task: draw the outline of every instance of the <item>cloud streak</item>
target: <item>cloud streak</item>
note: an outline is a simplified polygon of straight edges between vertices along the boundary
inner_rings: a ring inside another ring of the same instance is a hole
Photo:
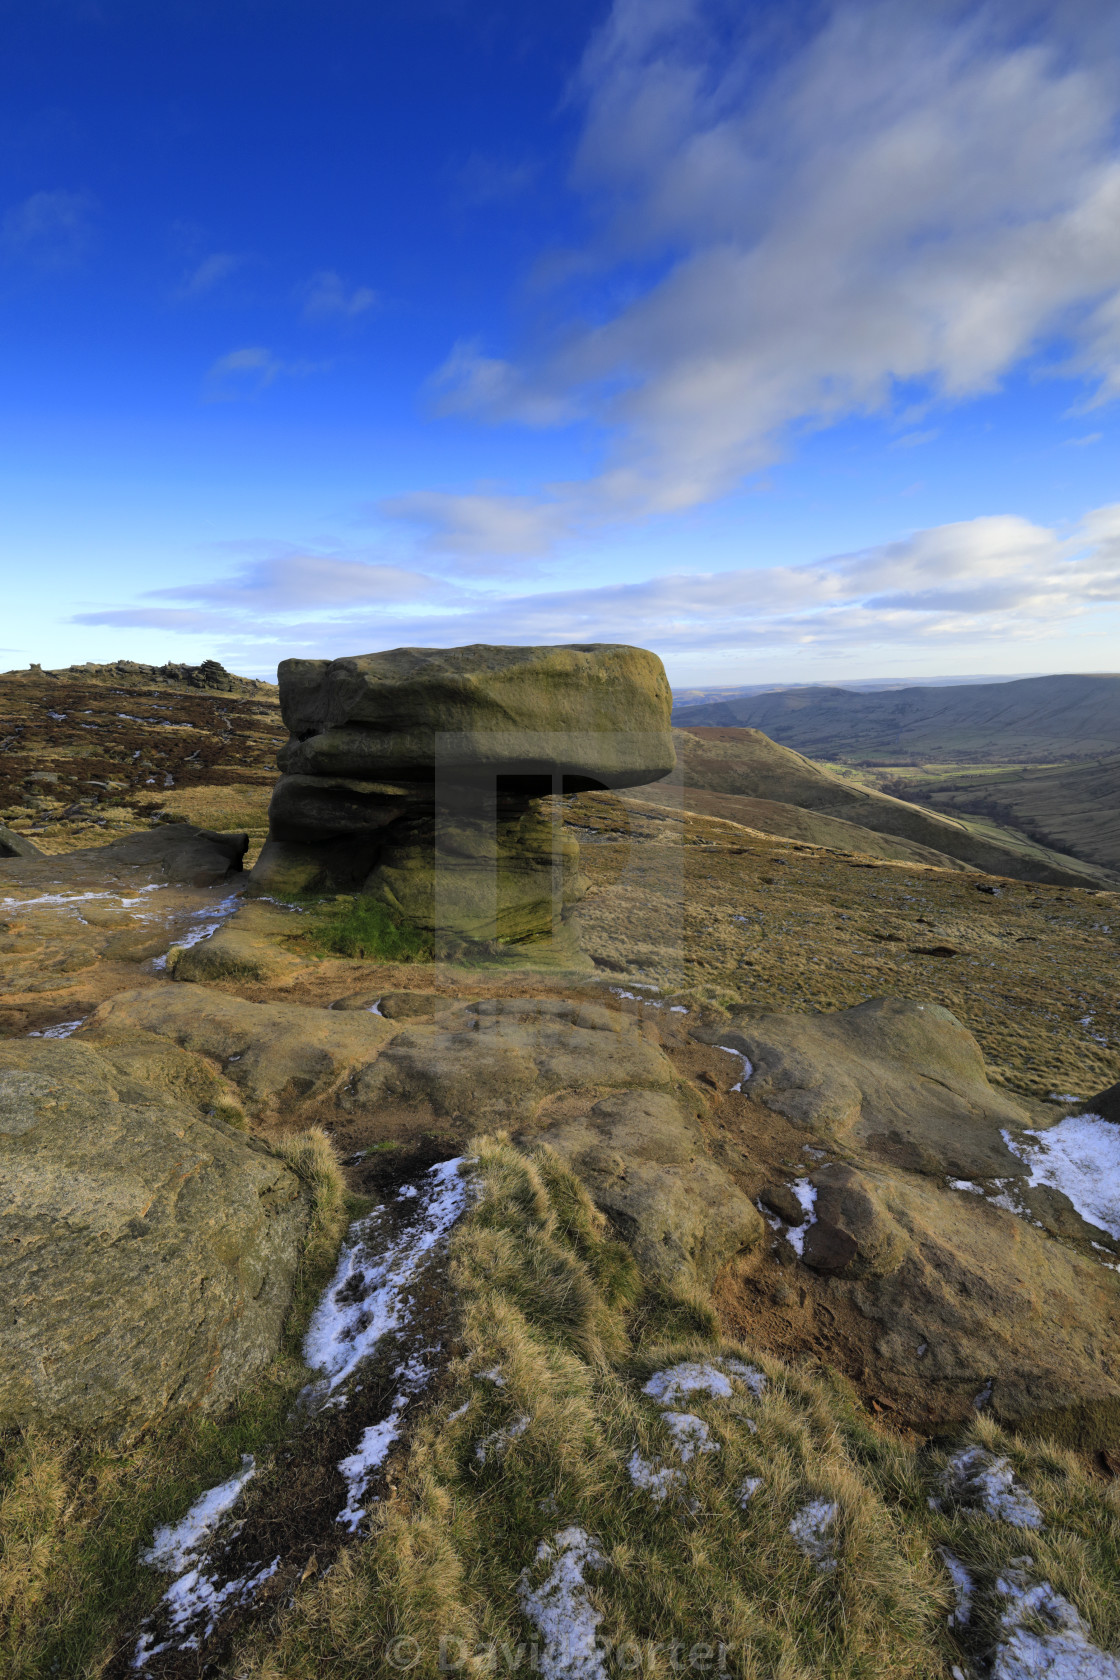
[[[594,211],[597,232],[571,260],[568,321],[514,359],[460,342],[432,382],[442,411],[540,427],[581,420],[602,429],[603,469],[585,481],[547,487],[534,503],[511,502],[524,552],[541,552],[568,535],[611,522],[683,510],[722,496],[779,457],[799,432],[908,403],[951,404],[997,389],[1011,370],[1038,356],[1088,381],[1096,402],[1120,392],[1120,88],[1116,49],[1093,6],[1063,7],[1037,28],[1019,5],[899,7],[893,0],[840,0],[811,33],[764,39],[752,9],[728,9],[711,0],[618,0],[588,50],[575,91],[585,115],[572,181]],[[424,494],[411,509],[450,550],[477,552],[481,532],[508,530],[493,496]]]
[[[1090,512],[1070,535],[1010,515],[990,516],[935,527],[886,544],[797,566],[672,574],[632,583],[508,596],[487,594],[404,569],[337,558],[294,555],[255,563],[224,580],[149,592],[149,604],[79,614],[75,622],[223,635],[286,652],[346,653],[393,645],[450,645],[481,641],[518,644],[594,640],[640,643],[671,657],[722,651],[764,656],[778,649],[830,652],[881,647],[894,654],[966,643],[1001,646],[1009,640],[1040,642],[1090,613],[1120,606],[1120,503]]]

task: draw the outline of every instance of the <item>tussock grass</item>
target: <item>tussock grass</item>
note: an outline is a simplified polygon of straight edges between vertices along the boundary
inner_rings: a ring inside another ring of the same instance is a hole
[[[249,1636],[229,1669],[247,1680],[358,1680],[408,1657],[412,1674],[530,1672],[534,1628],[523,1618],[518,1592],[524,1570],[538,1582],[537,1546],[571,1525],[594,1535],[609,1565],[588,1579],[588,1598],[600,1615],[599,1637],[616,1643],[612,1669],[661,1675],[688,1666],[746,1677],[934,1677],[946,1673],[948,1590],[923,1525],[928,1482],[913,1450],[871,1427],[844,1386],[716,1340],[698,1303],[639,1296],[629,1275],[621,1285],[609,1237],[582,1190],[551,1155],[527,1160],[501,1140],[483,1140],[478,1150],[483,1197],[453,1238],[452,1274],[463,1303],[463,1349],[442,1402],[418,1427],[391,1499],[372,1508],[370,1534],[323,1583],[303,1590],[278,1629]],[[769,1379],[760,1398],[740,1388],[731,1401],[696,1393],[678,1405],[705,1421],[718,1448],[679,1466],[660,1407],[640,1391],[652,1373],[679,1362],[728,1356],[748,1361]],[[788,1531],[793,1516],[812,1498],[836,1503],[836,1569],[825,1572],[799,1551]],[[627,1467],[632,1451],[686,1470],[681,1486],[660,1506],[632,1482]],[[746,1477],[761,1476],[764,1486],[744,1505],[739,1491]]]
[[[177,1415],[134,1439],[84,1436],[43,1428],[12,1431],[0,1443],[0,1674],[18,1680],[94,1680],[164,1591],[164,1579],[138,1564],[138,1554],[159,1524],[178,1521],[202,1491],[232,1475],[245,1453],[261,1454],[281,1437],[295,1397],[308,1375],[298,1353],[310,1314],[332,1269],[345,1223],[361,1208],[347,1200],[342,1172],[325,1133],[311,1130],[277,1147],[308,1189],[310,1220],[279,1358],[247,1388],[231,1411],[219,1419]]]
[[[567,1528],[592,1536],[605,1564],[585,1577],[606,1666],[571,1669],[584,1680],[606,1675],[727,1674],[745,1680],[943,1680],[954,1664],[983,1673],[999,1628],[995,1579],[1020,1558],[1078,1607],[1102,1648],[1120,1641],[1120,1487],[1094,1481],[1070,1451],[1009,1436],[981,1416],[964,1439],[1008,1460],[1045,1515],[1041,1533],[1011,1527],[944,1497],[948,1447],[910,1443],[871,1421],[847,1381],[722,1340],[709,1305],[645,1287],[578,1183],[548,1151],[526,1158],[499,1136],[476,1143],[479,1199],[451,1237],[450,1274],[460,1305],[461,1338],[441,1392],[391,1471],[386,1498],[369,1509],[370,1532],[266,1622],[250,1623],[220,1672],[238,1680],[358,1680],[404,1672],[428,1680],[450,1673],[558,1676],[522,1603],[552,1565],[537,1552]],[[162,1585],[134,1562],[156,1523],[176,1519],[203,1487],[229,1474],[240,1452],[280,1439],[292,1393],[290,1360],[254,1390],[231,1418],[154,1435],[133,1449],[71,1448],[35,1434],[13,1443],[0,1500],[5,1540],[0,1609],[10,1619],[0,1657],[16,1680],[98,1675],[118,1630],[132,1631]],[[711,1449],[682,1460],[658,1400],[642,1392],[652,1375],[677,1365],[739,1360],[766,1378],[760,1392],[738,1383],[730,1397],[694,1391],[669,1403],[705,1424]],[[329,1262],[345,1210],[337,1168],[321,1136],[291,1140],[287,1157],[317,1195],[319,1247],[308,1243],[308,1280]],[[811,1501],[835,1507],[827,1569],[801,1550],[790,1526]],[[977,1588],[970,1626],[949,1631],[953,1595],[941,1548],[962,1559]],[[677,1473],[660,1504],[629,1475],[633,1453]]]

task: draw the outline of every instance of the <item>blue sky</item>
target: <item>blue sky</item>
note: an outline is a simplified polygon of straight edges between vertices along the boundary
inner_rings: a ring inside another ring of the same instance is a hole
[[[0,391],[0,539],[4,580],[0,663],[216,658],[264,676],[287,654],[336,655],[404,644],[626,640],[656,648],[679,685],[1120,669],[1120,28],[1114,4],[738,3],[721,0],[204,0],[0,0],[0,295],[5,343]]]

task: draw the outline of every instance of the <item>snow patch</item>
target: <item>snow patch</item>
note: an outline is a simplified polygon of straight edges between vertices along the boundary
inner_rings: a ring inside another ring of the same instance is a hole
[[[763,1372],[736,1359],[723,1358],[716,1361],[702,1362],[684,1362],[655,1373],[643,1387],[642,1392],[663,1406],[669,1406],[684,1396],[696,1393],[706,1393],[716,1398],[730,1399],[734,1392],[730,1377],[740,1380],[758,1396],[764,1392],[767,1380]]]
[[[161,1526],[154,1534],[152,1545],[141,1553],[141,1562],[153,1568],[172,1573],[181,1572],[208,1541],[221,1520],[237,1503],[244,1488],[257,1472],[252,1455],[242,1455],[242,1470],[225,1482],[205,1492],[175,1526]]]
[[[1029,1168],[1029,1185],[1048,1185],[1063,1193],[1084,1220],[1120,1240],[1120,1127],[1092,1113],[1066,1117],[1055,1126],[1039,1131],[1028,1131],[1017,1141],[1005,1130],[1001,1133],[1008,1146]]]
[[[648,1492],[655,1503],[661,1504],[674,1489],[685,1484],[686,1480],[683,1472],[675,1468],[663,1466],[660,1460],[645,1460],[635,1446],[628,1463],[628,1469],[633,1485]]]
[[[325,1399],[349,1378],[386,1332],[402,1327],[410,1308],[409,1286],[421,1262],[444,1239],[467,1206],[470,1196],[469,1181],[462,1176],[463,1157],[438,1164],[427,1173],[415,1204],[416,1218],[380,1253],[372,1241],[385,1214],[382,1208],[354,1222],[348,1233],[334,1277],[314,1311],[304,1342],[304,1358],[309,1367],[324,1374],[304,1391],[303,1402]]]
[[[665,1411],[661,1416],[672,1435],[682,1462],[687,1463],[698,1453],[719,1452],[719,1444],[711,1440],[708,1425],[694,1414]]]
[[[540,1654],[540,1671],[545,1680],[606,1680],[607,1670],[604,1654],[596,1644],[597,1628],[603,1617],[589,1602],[584,1571],[605,1569],[607,1562],[594,1539],[579,1527],[570,1527],[557,1533],[552,1542],[541,1541],[535,1561],[554,1565],[540,1587],[530,1588],[527,1570],[523,1571],[518,1593],[524,1614],[543,1637],[544,1649]]]
[[[1091,1643],[1088,1628],[1072,1604],[1046,1582],[1029,1583],[1020,1571],[1010,1570],[996,1581],[996,1590],[1008,1603],[1000,1622],[1008,1635],[998,1643],[991,1680],[1120,1680],[1120,1660]],[[1028,1621],[1045,1623],[1047,1631],[1040,1634],[1025,1627]]]
[[[84,1017],[74,1021],[61,1023],[40,1031],[29,1032],[26,1036],[50,1039],[64,1039],[70,1036],[83,1025],[86,1018]]]
[[[801,1225],[789,1227],[786,1231],[786,1239],[799,1258],[803,1255],[805,1236],[810,1226],[817,1222],[816,1206],[817,1198],[817,1190],[807,1178],[795,1181],[790,1187],[807,1218]]]
[[[150,1630],[150,1617],[140,1635],[131,1666],[141,1672],[154,1656],[172,1647],[182,1650],[199,1650],[226,1610],[247,1602],[278,1567],[279,1558],[251,1574],[218,1583],[215,1569],[201,1556],[257,1471],[253,1457],[245,1455],[241,1472],[203,1494],[177,1525],[158,1528],[151,1546],[141,1553],[141,1563],[177,1576],[160,1601],[169,1637],[160,1643]]]
[[[738,1502],[741,1508],[745,1509],[754,1496],[764,1484],[763,1478],[755,1476],[748,1476],[741,1483],[737,1494]]]
[[[789,1531],[802,1553],[818,1565],[821,1570],[830,1571],[836,1568],[833,1527],[839,1515],[839,1504],[819,1499],[809,1502],[796,1513],[789,1526]]]
[[[141,1634],[131,1666],[134,1670],[143,1671],[153,1657],[170,1648],[200,1651],[203,1642],[213,1631],[220,1615],[228,1610],[250,1602],[263,1584],[276,1573],[280,1561],[278,1556],[255,1573],[219,1584],[203,1568],[193,1568],[174,1582],[162,1601],[167,1608],[167,1623],[172,1635],[188,1634],[183,1640],[170,1639],[157,1643],[153,1634],[146,1632]],[[188,1633],[193,1624],[194,1632]]]
[[[950,1458],[946,1467],[945,1480],[949,1492],[962,1502],[977,1501],[989,1515],[1018,1528],[1041,1529],[1042,1512],[1028,1491],[1016,1481],[1012,1467],[1006,1457],[996,1457],[981,1447],[975,1446],[960,1451]]]
[[[749,1081],[753,1074],[753,1066],[747,1057],[740,1052],[730,1047],[724,1046],[719,1046],[719,1050],[737,1057],[742,1063],[742,1070],[740,1081],[730,1088],[733,1092],[741,1092],[743,1084]]]
[[[971,1576],[961,1561],[947,1548],[941,1547],[940,1554],[952,1582],[955,1596],[955,1607],[947,1619],[949,1628],[963,1628],[969,1624],[974,1586]]]

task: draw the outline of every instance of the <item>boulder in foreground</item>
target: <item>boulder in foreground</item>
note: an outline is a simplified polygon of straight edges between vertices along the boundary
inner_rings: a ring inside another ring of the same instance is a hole
[[[299,1178],[264,1146],[198,1111],[184,1094],[137,1078],[126,1061],[79,1042],[40,1041],[0,1043],[0,1338],[0,1425],[43,1421],[81,1427],[137,1428],[180,1406],[213,1410],[226,1404],[277,1351],[309,1215]],[[164,1058],[183,1054],[163,1045]]]

